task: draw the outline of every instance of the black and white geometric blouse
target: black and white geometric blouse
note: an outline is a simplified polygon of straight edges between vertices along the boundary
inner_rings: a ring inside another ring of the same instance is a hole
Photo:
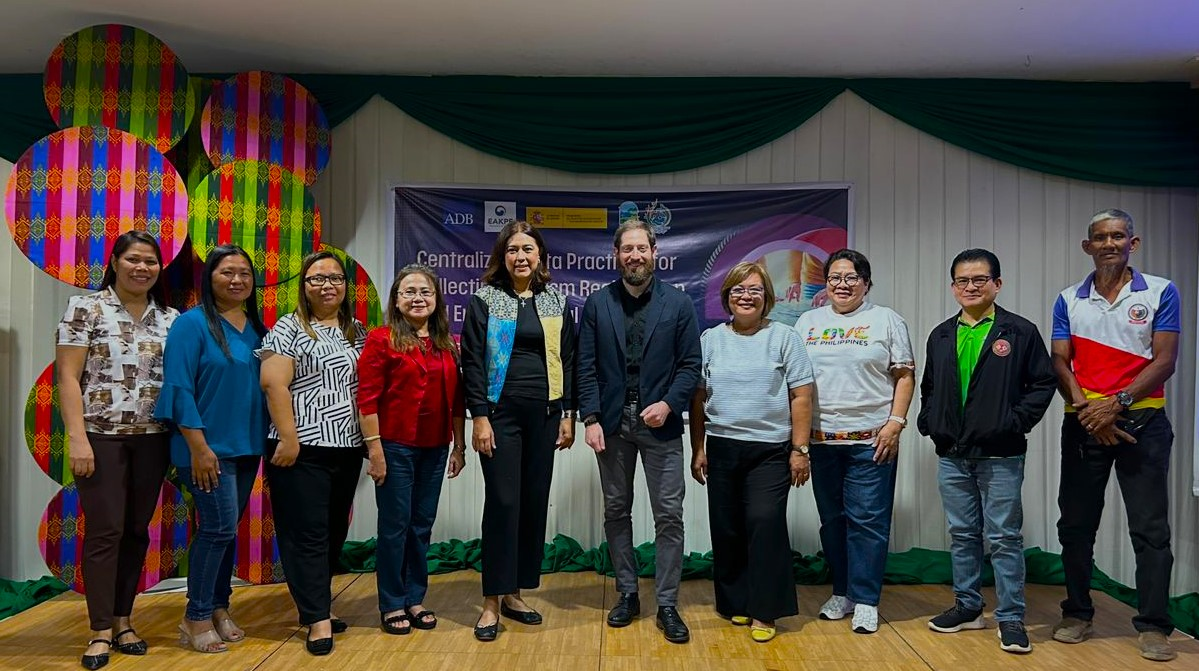
[[[361,447],[363,443],[357,415],[356,396],[358,386],[357,363],[364,346],[367,332],[361,323],[354,319],[355,342],[351,347],[340,328],[312,323],[312,328],[317,336],[315,340],[304,330],[294,313],[282,317],[264,338],[261,347],[256,353],[262,359],[264,351],[286,356],[294,361],[294,376],[289,388],[292,395],[292,404],[299,444],[332,447]],[[276,426],[272,421],[269,434],[270,439],[280,438]]]

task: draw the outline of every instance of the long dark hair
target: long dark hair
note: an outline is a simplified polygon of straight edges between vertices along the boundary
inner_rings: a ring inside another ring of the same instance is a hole
[[[345,292],[338,309],[338,323],[341,330],[348,343],[352,346],[356,341],[357,335],[348,297],[351,278],[349,277],[344,264],[336,255],[328,251],[320,251],[308,255],[303,261],[299,277],[299,298],[295,312],[302,328],[315,341],[318,337],[311,325],[311,314],[306,293],[306,284],[305,280],[308,269],[317,262],[326,259],[331,259],[335,261],[341,270],[341,274],[347,276],[344,284]]]
[[[390,329],[391,346],[397,351],[404,352],[420,347],[420,339],[412,325],[406,320],[396,304],[401,284],[404,279],[412,275],[423,275],[432,286],[435,294],[435,308],[428,323],[431,344],[434,349],[448,351],[457,358],[457,349],[451,336],[448,320],[448,313],[436,273],[431,267],[420,264],[409,264],[402,268],[397,275],[389,291],[387,317],[387,323]]]
[[[207,255],[204,273],[201,280],[201,307],[204,313],[209,331],[220,347],[226,358],[233,359],[221,325],[213,289],[212,276],[221,261],[229,256],[238,255],[245,259],[251,270],[251,290],[243,306],[251,326],[260,339],[267,331],[259,314],[256,297],[256,283],[253,277],[253,262],[247,253],[238,245],[221,245],[210,250]]]
[[[533,238],[539,250],[539,263],[531,278],[530,289],[537,291],[543,289],[551,280],[548,268],[548,251],[540,231],[524,220],[517,220],[505,225],[499,233],[490,255],[487,266],[481,278],[481,283],[505,289],[512,289],[512,281],[505,264],[508,242],[517,234],[524,233]]]
[[[115,285],[116,279],[115,263],[122,256],[136,243],[142,243],[150,246],[153,250],[159,265],[159,273],[154,284],[149,288],[148,295],[161,307],[167,306],[162,273],[164,266],[160,247],[156,239],[144,231],[130,230],[120,235],[114,243],[105,270],[100,289],[106,289]]]

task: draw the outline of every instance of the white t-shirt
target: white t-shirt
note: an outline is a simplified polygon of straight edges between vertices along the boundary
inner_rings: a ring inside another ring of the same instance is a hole
[[[891,309],[866,302],[857,309],[847,314],[838,314],[828,305],[803,313],[795,324],[813,366],[815,381],[813,392],[812,432],[841,433],[872,431],[885,424],[889,416],[894,393],[893,368],[915,368],[913,352],[905,320]],[[842,444],[864,441],[848,439],[826,439],[818,442]]]
[[[812,382],[812,369],[801,341],[794,330],[779,322],[770,321],[753,335],[741,335],[734,332],[728,324],[720,324],[705,331],[701,336],[703,363],[701,385],[705,391],[706,433],[718,437],[754,442],[776,443],[791,440],[790,390]]]

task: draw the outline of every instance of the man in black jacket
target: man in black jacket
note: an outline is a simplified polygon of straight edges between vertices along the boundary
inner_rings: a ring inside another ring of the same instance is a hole
[[[1002,284],[999,259],[990,251],[972,248],[957,254],[950,267],[951,287],[961,311],[932,330],[928,340],[918,423],[919,432],[933,439],[939,459],[938,479],[950,535],[955,597],[955,605],[929,621],[931,630],[947,633],[983,628],[981,582],[984,557],[984,533],[991,546],[998,604],[994,614],[1003,651],[1027,653],[1032,650],[1023,622],[1025,609],[1021,490],[1028,433],[1043,418],[1058,384],[1048,352],[1035,324],[994,304]]]

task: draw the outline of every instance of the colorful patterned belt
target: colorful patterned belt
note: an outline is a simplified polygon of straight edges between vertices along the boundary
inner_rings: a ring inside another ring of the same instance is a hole
[[[872,430],[854,431],[828,432],[815,430],[810,430],[810,440],[815,443],[835,441],[851,441],[858,442],[870,440],[879,435],[881,429],[870,429]]]

